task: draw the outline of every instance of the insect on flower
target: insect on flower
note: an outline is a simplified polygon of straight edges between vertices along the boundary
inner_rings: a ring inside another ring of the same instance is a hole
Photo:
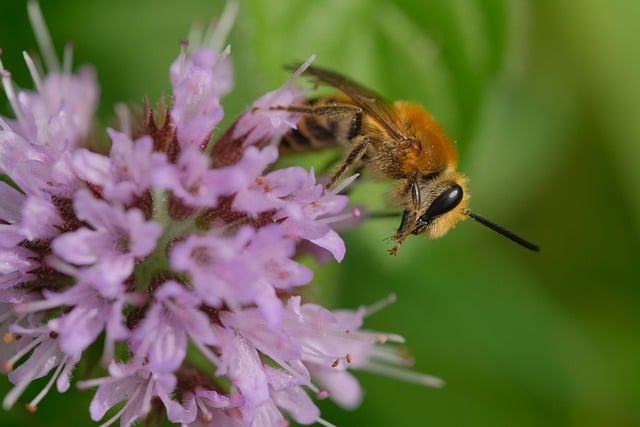
[[[467,218],[471,218],[528,249],[538,251],[537,246],[468,209],[469,194],[466,188],[468,178],[456,171],[457,157],[453,144],[430,113],[415,103],[400,101],[390,103],[374,92],[337,73],[319,67],[311,66],[304,73],[339,90],[338,94],[309,100],[305,105],[289,106],[283,109],[303,114],[296,128],[285,134],[282,143],[283,149],[296,151],[315,150],[339,146],[347,152],[326,185],[330,188],[351,169],[366,168],[378,175],[397,182],[390,196],[403,210],[399,228],[392,238],[395,244],[389,251],[394,256],[407,236],[422,234],[431,239],[441,237],[458,222]]]

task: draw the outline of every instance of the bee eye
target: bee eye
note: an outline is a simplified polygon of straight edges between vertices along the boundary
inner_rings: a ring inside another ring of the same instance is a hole
[[[420,217],[420,221],[426,225],[430,223],[433,219],[454,209],[461,201],[463,197],[463,191],[460,185],[454,184],[441,194],[435,198],[425,213]]]

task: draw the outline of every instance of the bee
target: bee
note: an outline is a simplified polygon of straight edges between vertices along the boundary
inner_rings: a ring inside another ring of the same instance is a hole
[[[530,250],[539,251],[537,246],[468,209],[469,197],[466,177],[457,171],[457,155],[453,144],[431,114],[416,103],[402,101],[388,102],[379,95],[344,76],[320,67],[311,66],[303,73],[340,91],[336,95],[317,98],[303,105],[283,107],[290,111],[302,114],[297,127],[285,135],[281,143],[281,151],[302,151],[323,149],[338,146],[344,149],[345,155],[326,184],[327,189],[343,178],[348,171],[364,168],[381,177],[394,181],[391,199],[403,209],[398,229],[392,237],[394,245],[388,252],[394,256],[408,235],[423,235],[431,239],[441,237],[459,221],[469,217]]]

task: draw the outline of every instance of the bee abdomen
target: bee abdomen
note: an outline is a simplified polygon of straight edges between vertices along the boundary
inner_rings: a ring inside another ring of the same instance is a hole
[[[324,105],[318,106],[317,104],[311,106],[309,113],[303,115],[297,124],[297,128],[284,135],[281,144],[281,150],[299,152],[321,150],[347,144],[353,138],[359,134],[361,129],[361,111],[350,106],[345,112],[345,106],[330,106]]]

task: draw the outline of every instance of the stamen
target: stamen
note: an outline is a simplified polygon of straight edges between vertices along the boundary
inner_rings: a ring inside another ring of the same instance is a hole
[[[366,306],[364,317],[368,317],[372,315],[385,308],[396,301],[396,295],[392,293],[388,295],[385,299],[379,301],[367,307]]]
[[[211,49],[216,53],[220,51],[228,36],[235,21],[239,7],[239,2],[236,0],[228,1],[215,27],[209,26],[207,32],[204,36],[204,42],[203,44]]]
[[[24,373],[20,381],[7,393],[3,402],[3,407],[6,411],[11,408],[37,375],[52,355],[51,353],[46,351],[37,359],[32,361],[32,369]],[[11,362],[12,366],[16,360],[14,355]],[[42,342],[40,338],[33,341],[36,341]],[[31,347],[31,343],[26,347]]]
[[[323,196],[323,197],[332,197],[342,192],[346,188],[350,185],[359,177],[359,173],[357,173],[345,179],[337,185],[327,190]]]
[[[8,410],[12,407],[25,390],[30,384],[33,378],[29,375],[25,375],[14,387],[7,393],[3,402],[3,409]],[[40,366],[30,372],[34,375],[40,367]]]
[[[3,362],[3,368],[6,372],[10,372],[13,368],[14,364],[19,360],[42,342],[44,338],[42,336],[33,340],[27,345],[19,350],[14,356],[7,360]]]
[[[141,410],[142,414],[147,414],[151,409],[151,400],[153,396],[154,382],[152,377],[151,379],[151,375],[150,373],[146,389],[145,390],[144,400],[143,401],[144,405]]]
[[[274,104],[281,91],[286,88],[290,86],[294,85],[294,83],[300,76],[310,65],[316,57],[315,53],[297,69],[283,85],[279,90],[272,91],[268,93],[261,99],[266,104]],[[280,139],[282,135],[273,135],[269,142],[270,145],[277,145],[276,142]],[[256,107],[250,111],[254,113],[262,108],[260,107]],[[267,109],[280,109],[276,106]],[[286,106],[282,108],[286,110]]]
[[[48,310],[54,308],[60,307],[64,303],[62,298],[52,298],[50,299],[46,299],[24,303],[18,304],[13,309],[15,313],[20,315],[38,312]]]
[[[181,48],[181,52],[185,54],[188,48],[191,44],[198,46],[204,38],[204,27],[201,22],[196,22],[190,27],[188,35],[186,40],[180,40]]]
[[[421,374],[407,370],[374,362],[370,362],[359,369],[361,369],[370,372],[387,376],[396,379],[412,383],[440,388],[444,386],[444,381],[437,377],[425,374]]]
[[[107,427],[112,424],[117,420],[119,419],[132,403],[136,400],[138,394],[139,395],[140,394],[140,390],[138,390],[132,394],[120,410],[111,418],[104,423],[99,426],[100,427]]]
[[[111,377],[100,377],[102,378],[97,378],[86,380],[78,381],[76,384],[77,387],[82,390],[99,386],[102,383],[106,380],[110,378]]]
[[[333,216],[318,219],[317,221],[329,224],[344,221],[351,220],[360,216],[360,211],[357,207],[347,212]],[[313,203],[317,205],[316,201]]]
[[[213,417],[211,412],[207,407],[202,398],[196,398],[195,400],[198,407],[202,413],[202,416],[199,418],[205,423],[206,423],[210,422]]]
[[[294,369],[287,363],[283,363],[279,365],[295,377],[301,384],[303,384],[313,392],[318,394],[321,390],[310,381],[310,380],[306,378]]]
[[[119,126],[120,131],[129,137],[133,136],[132,135],[132,127],[131,116],[129,108],[123,103],[117,103],[115,107],[115,112]]]
[[[47,72],[56,72],[60,70],[60,65],[54,49],[50,34],[45,22],[38,1],[30,0],[27,7],[29,17],[40,51],[43,56],[44,61],[47,67]]]
[[[15,335],[9,332],[5,332],[3,335],[3,341],[5,344],[9,344],[15,341]]]
[[[336,427],[335,425],[319,417],[319,418],[316,419],[316,422],[326,427]]]
[[[220,366],[221,362],[219,358],[203,344],[202,343],[198,341],[192,340],[193,342],[203,355],[208,360],[215,366]]]
[[[292,366],[286,362],[281,360],[274,355],[270,352],[266,354],[275,362],[279,365],[289,373],[295,378],[297,379],[300,384],[304,384],[306,386],[315,393],[319,393],[320,391],[309,379],[305,377]]]
[[[315,59],[317,55],[313,54],[292,74],[292,75],[289,79],[285,84],[285,85],[289,85],[294,83],[311,64]]]
[[[66,43],[63,58],[63,66],[62,73],[61,88],[62,100],[66,99],[68,93],[71,80],[70,78],[72,69],[73,49],[71,43]]]
[[[43,93],[43,84],[42,80],[33,60],[27,52],[23,50],[23,57],[28,68],[33,82],[35,86],[38,93],[42,95]]]
[[[0,59],[0,72],[2,80],[2,84],[4,88],[7,98],[16,117],[17,121],[21,124],[25,123],[23,113],[18,101],[11,77],[11,73],[5,69],[3,64]],[[8,129],[8,126],[5,128]]]
[[[61,259],[54,255],[49,255],[45,257],[44,262],[45,265],[61,273],[65,274],[69,276],[74,276],[78,274],[78,269],[65,262]]]
[[[227,45],[224,50],[220,53],[220,58],[223,58],[229,55],[230,55],[231,51],[231,46],[229,45]],[[216,64],[216,65],[220,63],[220,61],[219,60]]]
[[[344,358],[340,357],[335,359],[335,360],[331,365],[332,368],[335,368],[339,366],[341,361],[344,360],[348,363],[346,364],[350,364],[352,360],[352,357],[350,353],[347,353]]]
[[[405,343],[405,338],[397,334],[389,333],[380,333],[375,337],[375,341],[380,344],[384,344],[384,343],[388,342],[401,343],[399,344]]]
[[[53,385],[64,367],[67,358],[65,356],[65,360],[61,361],[56,370],[48,382],[45,386],[35,398],[29,403],[24,406],[31,412],[35,412],[39,403],[46,395],[50,390]]]
[[[413,361],[411,357],[399,353],[397,347],[386,347],[378,346],[373,348],[371,353],[372,359],[377,361],[384,362],[391,364],[391,365],[406,366],[408,367],[412,365]]]
[[[185,74],[184,74],[186,67],[185,65],[187,60],[187,52],[186,54],[187,46],[188,44],[181,42],[180,52],[179,59],[180,62],[179,69],[178,77],[177,78],[178,82],[182,82],[184,78]]]
[[[72,74],[73,54],[73,46],[70,42],[65,45],[63,56],[63,62],[62,75],[68,76]]]
[[[304,350],[305,350],[311,355],[318,358],[326,360],[326,361],[332,365],[334,364],[337,359],[339,359],[339,356],[333,355],[329,355],[325,353],[319,349],[314,346],[307,344],[303,344],[302,346]]]

